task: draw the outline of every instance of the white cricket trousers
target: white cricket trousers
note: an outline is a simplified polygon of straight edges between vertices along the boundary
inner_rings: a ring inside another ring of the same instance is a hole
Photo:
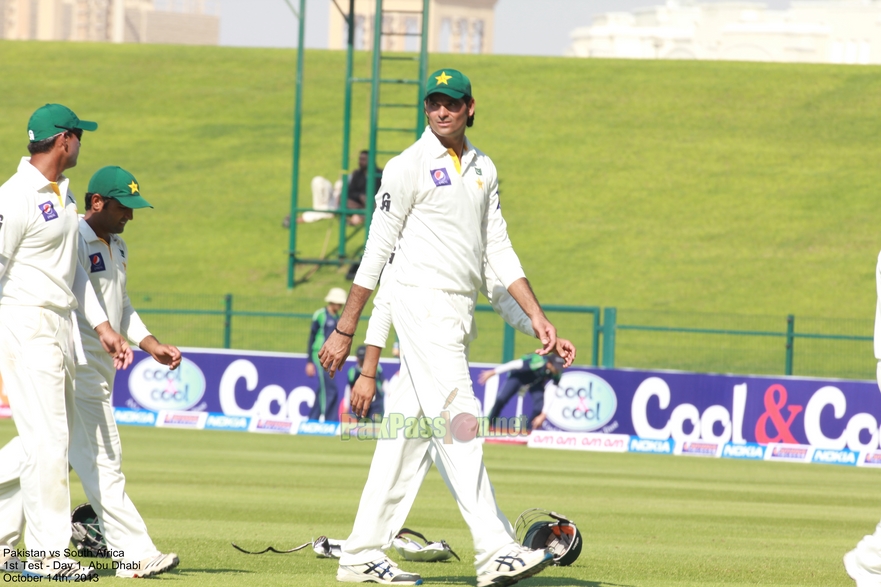
[[[74,426],[71,432],[70,463],[80,478],[88,500],[98,515],[101,530],[109,549],[123,553],[113,559],[132,561],[139,561],[159,554],[148,533],[145,522],[125,491],[125,478],[122,472],[122,455],[120,439],[111,404],[113,379],[107,375],[115,376],[110,356],[95,357],[87,355],[90,364],[78,367],[76,381]],[[94,367],[103,363],[104,369],[99,370]]]
[[[106,358],[89,356],[89,365],[81,365],[77,368],[73,423],[70,435],[69,462],[80,478],[88,500],[98,514],[100,528],[110,550],[122,553],[112,558],[118,560],[139,561],[159,554],[148,534],[145,523],[125,491],[125,478],[121,471],[121,444],[111,405],[112,385],[107,378],[107,372],[113,373],[112,363],[104,365],[103,374],[93,367],[97,364],[109,362],[109,354]],[[0,450],[0,544],[17,545],[24,519],[21,514],[22,500],[19,476],[25,459],[19,436]],[[69,514],[65,515],[69,529]]]
[[[413,437],[401,431],[394,438],[378,440],[352,533],[346,541],[340,563],[344,565],[364,564],[381,558],[404,523],[423,479],[433,461],[456,502],[472,534],[477,572],[482,572],[498,552],[516,544],[513,527],[498,507],[482,457],[482,444],[478,438],[463,442],[454,439]],[[438,418],[446,411],[450,420],[463,413],[479,417],[479,406],[473,392],[467,360],[468,345],[473,338],[474,297],[426,288],[387,284],[395,288],[391,306],[393,323],[401,342],[402,356],[401,381],[388,409],[388,420],[395,416]]]
[[[873,534],[864,536],[862,540],[856,546],[855,551],[857,560],[860,565],[874,573],[881,574],[881,522],[879,522]],[[879,361],[877,367],[877,382],[881,390],[881,361]]]
[[[69,312],[61,314],[45,308],[22,306],[0,306],[0,373],[20,439],[19,447],[3,451],[0,469],[9,470],[19,467],[21,496],[10,495],[10,489],[0,490],[0,511],[3,515],[1,524],[20,522],[14,514],[7,519],[8,510],[19,500],[26,520],[25,541],[29,550],[39,552],[48,557],[69,547],[71,534],[68,465],[69,429],[73,413],[75,362],[72,333],[72,322]],[[7,464],[6,459],[18,453],[24,460]],[[15,534],[15,530],[0,528],[0,535]],[[29,557],[37,560],[43,556]]]

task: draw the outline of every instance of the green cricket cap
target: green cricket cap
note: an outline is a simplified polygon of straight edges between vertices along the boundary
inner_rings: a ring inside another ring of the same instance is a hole
[[[433,93],[441,93],[456,99],[473,96],[470,79],[459,71],[452,69],[444,69],[435,72],[428,76],[425,86],[425,95],[426,97]]]
[[[140,186],[135,177],[129,172],[118,166],[108,166],[100,169],[93,175],[88,184],[88,193],[99,194],[104,197],[115,199],[126,208],[133,209],[152,207],[141,195]]]
[[[47,104],[34,111],[28,123],[28,136],[31,143],[47,139],[67,130],[95,131],[98,126],[96,122],[80,120],[72,110],[60,104]]]

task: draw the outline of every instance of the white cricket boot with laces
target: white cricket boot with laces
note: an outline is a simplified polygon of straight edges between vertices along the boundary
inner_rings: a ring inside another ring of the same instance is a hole
[[[20,573],[24,568],[23,562],[19,558],[15,549],[8,545],[0,545],[0,573]]]
[[[553,563],[553,553],[547,550],[533,550],[517,545],[508,549],[500,551],[489,565],[487,570],[480,573],[477,578],[477,587],[506,587],[537,574]]]
[[[420,575],[412,573],[407,573],[398,568],[396,564],[387,557],[367,563],[356,565],[340,565],[337,572],[337,580],[341,582],[360,583],[375,583],[395,585],[422,585],[422,579]]]
[[[120,562],[117,569],[116,576],[122,578],[145,578],[155,576],[173,569],[179,565],[179,557],[174,553],[165,554],[161,553],[158,555],[146,558],[136,562]]]

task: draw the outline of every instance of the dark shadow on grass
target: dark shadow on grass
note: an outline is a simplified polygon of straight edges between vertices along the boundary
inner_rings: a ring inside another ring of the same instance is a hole
[[[523,581],[524,587],[618,587],[633,587],[629,585],[618,584],[599,581],[590,581],[561,577],[547,577],[537,576]]]
[[[185,569],[176,569],[164,574],[186,576],[190,575],[213,574],[231,573],[252,574],[256,571],[240,569],[219,569],[215,568],[195,569],[189,567]]]
[[[528,579],[524,579],[521,583],[524,587],[631,587],[633,586],[597,581],[589,581],[578,579],[562,577],[548,577],[536,576]],[[434,584],[475,585],[475,578],[472,574],[467,576],[423,576],[423,580],[425,584]]]

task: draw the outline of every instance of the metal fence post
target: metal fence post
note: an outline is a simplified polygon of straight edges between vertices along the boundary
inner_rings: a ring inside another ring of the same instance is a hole
[[[602,366],[606,368],[613,368],[615,361],[615,345],[616,323],[616,308],[612,307],[604,308],[604,316],[602,328],[603,332],[603,341]]]
[[[227,349],[231,348],[231,328],[232,312],[233,298],[232,294],[226,294],[224,298],[225,305],[224,312],[224,331],[223,340],[224,338],[223,348]]]
[[[794,334],[794,315],[788,315],[787,318],[786,347],[786,352],[785,375],[792,375],[793,373]]]
[[[601,329],[600,316],[600,309],[596,309],[591,312],[593,316],[593,329],[592,350],[591,365],[595,367],[599,366],[599,350]]]
[[[502,363],[506,363],[514,359],[515,347],[515,329],[505,321],[504,325],[503,344]]]

